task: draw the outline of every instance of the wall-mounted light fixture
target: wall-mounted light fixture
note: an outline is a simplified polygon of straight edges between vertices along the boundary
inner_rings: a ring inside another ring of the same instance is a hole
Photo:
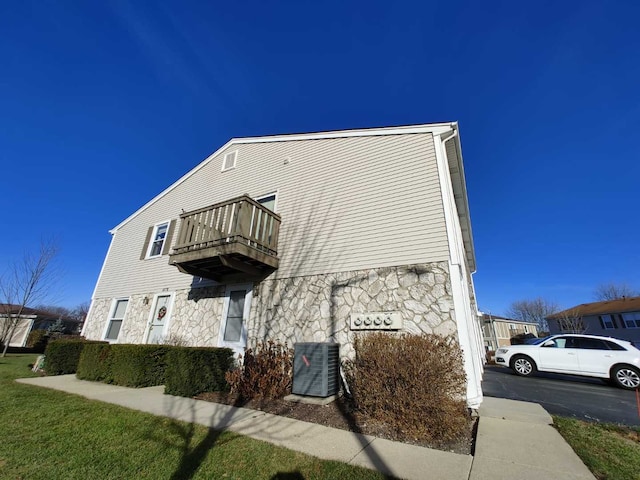
[[[143,305],[148,305],[149,303],[149,298],[145,296],[143,299]]]

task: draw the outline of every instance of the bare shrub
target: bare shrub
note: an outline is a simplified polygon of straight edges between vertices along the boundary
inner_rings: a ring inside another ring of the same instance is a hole
[[[225,377],[230,386],[232,394],[236,394],[242,399],[271,399],[282,398],[291,392],[292,378],[293,351],[285,345],[271,341],[259,343],[255,349],[246,349],[242,364],[235,369],[226,373]]]
[[[188,342],[181,336],[175,333],[170,333],[172,334],[167,335],[161,339],[160,343],[165,345],[181,347],[185,347],[189,346]]]
[[[490,365],[495,365],[495,350],[488,350],[485,354],[486,363]]]
[[[470,420],[465,400],[466,384],[462,353],[455,338],[435,335],[408,335],[393,336],[383,333],[372,333],[356,337],[354,345],[356,353],[355,361],[345,361],[345,371],[353,398],[354,407],[364,420],[382,424],[403,437],[437,443],[446,443],[460,439],[466,434]]]

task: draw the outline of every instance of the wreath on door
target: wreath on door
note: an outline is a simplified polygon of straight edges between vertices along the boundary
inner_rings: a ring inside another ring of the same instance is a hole
[[[167,312],[167,308],[164,306],[162,306],[158,311],[158,315],[157,319],[160,320],[165,316]]]

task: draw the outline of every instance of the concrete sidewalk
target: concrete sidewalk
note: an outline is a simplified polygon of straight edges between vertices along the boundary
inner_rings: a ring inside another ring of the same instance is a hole
[[[218,430],[226,429],[274,444],[324,459],[335,460],[376,470],[391,476],[409,479],[482,480],[545,478],[550,479],[593,479],[594,477],[551,425],[551,417],[537,404],[490,398],[486,398],[481,409],[475,455],[463,455],[400,443],[252,410],[164,394],[164,386],[136,389],[79,380],[73,375],[17,379],[21,383],[54,389],[145,412],[187,422],[197,423]]]

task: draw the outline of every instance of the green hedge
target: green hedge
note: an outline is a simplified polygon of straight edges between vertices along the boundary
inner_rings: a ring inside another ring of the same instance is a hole
[[[144,387],[162,385],[165,380],[165,368],[166,364],[165,359],[167,353],[172,347],[161,345],[136,345],[125,344],[121,345],[112,345],[110,351],[110,376],[109,380],[113,383],[119,385],[133,387]]]
[[[111,383],[111,345],[107,343],[103,344],[95,344],[87,344],[82,351],[79,361],[76,375],[79,379],[91,381],[101,381],[107,383]]]
[[[29,334],[26,346],[34,350],[35,352],[42,353],[45,351],[49,338],[47,331],[43,329],[35,329],[37,330],[32,330]]]
[[[212,391],[228,391],[229,387],[224,374],[233,366],[233,350],[226,348],[189,347],[173,347],[167,354],[166,360],[167,366],[165,378],[165,393],[178,396],[191,397],[203,392]]]
[[[82,339],[60,339],[50,341],[47,346],[45,352],[45,370],[48,375],[58,375],[76,373],[81,353],[84,347],[89,344],[100,343],[104,342],[93,342]]]

